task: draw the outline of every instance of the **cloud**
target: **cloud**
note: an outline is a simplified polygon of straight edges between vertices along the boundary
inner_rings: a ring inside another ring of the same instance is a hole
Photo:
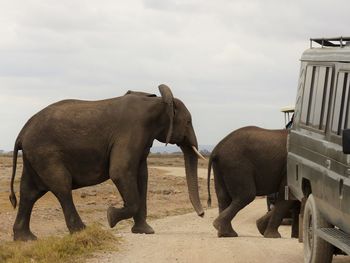
[[[278,108],[294,103],[301,54],[309,45],[308,39],[312,37],[341,35],[347,32],[347,11],[350,4],[344,0],[331,4],[327,1],[282,1],[272,0],[204,1],[192,0],[162,1],[158,0],[102,1],[14,1],[1,1],[0,20],[0,33],[2,37],[0,44],[0,123],[7,123],[0,131],[0,148],[11,149],[16,136],[26,119],[46,105],[65,98],[96,99],[119,96],[129,89],[157,93],[157,85],[164,82],[171,87],[175,96],[181,98],[192,112],[200,144],[216,144],[226,133],[241,126],[251,124],[274,128],[281,127],[284,119]]]

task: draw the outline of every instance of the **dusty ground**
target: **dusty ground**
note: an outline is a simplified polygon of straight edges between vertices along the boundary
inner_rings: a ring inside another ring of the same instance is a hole
[[[123,228],[116,234],[124,239],[120,249],[117,253],[107,253],[97,254],[86,262],[88,263],[111,262],[131,263],[136,262],[152,262],[156,263],[169,262],[187,262],[196,263],[213,262],[258,263],[262,262],[277,263],[281,262],[288,263],[294,263],[303,262],[303,244],[291,238],[291,226],[280,226],[279,231],[282,235],[282,239],[266,239],[261,236],[254,222],[266,212],[266,198],[258,198],[237,214],[232,223],[239,236],[238,238],[217,238],[216,231],[211,225],[217,214],[217,208],[206,209],[204,218],[200,218],[194,213],[166,217],[159,219],[151,220],[150,223],[157,233],[153,235],[137,235],[130,233],[129,228]],[[176,164],[171,166],[153,166],[168,175],[184,177],[183,169]],[[333,263],[343,263],[350,262],[350,258],[345,256],[334,256]],[[198,170],[199,178],[207,178],[207,170],[204,163]],[[160,160],[152,165],[166,165],[170,160]]]
[[[211,223],[217,214],[217,208],[206,210],[205,218],[200,218],[192,212],[193,210],[189,200],[184,176],[183,161],[180,156],[150,156],[149,161],[149,188],[148,200],[149,222],[156,231],[155,235],[136,235],[130,233],[130,222],[125,222],[113,229],[115,234],[122,237],[122,243],[118,252],[98,254],[88,261],[89,263],[112,262],[233,262],[241,263],[250,262],[303,262],[303,256],[302,245],[295,239],[290,239],[290,226],[280,226],[283,239],[265,239],[258,233],[254,221],[264,214],[266,210],[265,199],[258,198],[251,204],[240,212],[234,220],[233,225],[240,236],[236,238],[230,238],[220,239],[216,237],[216,232]],[[107,226],[106,210],[109,205],[122,206],[122,201],[112,182],[108,181],[103,184],[74,191],[74,199],[78,210],[84,222],[88,224],[99,222]],[[52,235],[62,235],[68,232],[65,225],[61,209],[57,201],[50,193],[39,200],[34,208],[31,224],[32,231],[40,237]],[[8,194],[12,163],[11,158],[0,157],[0,242],[12,240],[12,226],[17,212],[9,205]],[[205,208],[207,195],[206,190],[206,163],[201,161],[199,172],[200,195]],[[15,188],[18,196],[18,183],[21,172],[22,164],[19,159]],[[350,262],[349,258],[336,256],[334,262]],[[217,206],[214,191],[212,188],[214,207]]]
[[[282,239],[264,239],[258,232],[255,226],[255,220],[265,212],[265,199],[257,199],[237,215],[232,224],[236,229],[240,237],[236,238],[217,238],[215,230],[211,224],[217,214],[217,209],[213,209],[207,210],[204,218],[200,218],[194,213],[184,215],[168,217],[151,222],[156,232],[154,235],[136,235],[132,234],[126,229],[118,233],[124,240],[119,253],[110,253],[99,255],[87,261],[90,263],[107,262],[119,262],[123,263],[140,262],[189,262],[197,263],[212,262],[259,263],[263,262],[276,263],[294,263],[303,262],[302,245],[295,239],[290,239],[290,227],[284,226],[280,227],[280,231],[283,237]]]
[[[184,167],[184,161],[182,156],[181,155],[165,154],[151,154],[148,158],[148,165],[151,166],[157,166],[176,167]],[[199,158],[198,163],[198,167],[207,169],[207,161],[200,159]],[[204,156],[208,159],[209,159],[209,156]]]
[[[154,168],[150,167],[149,172],[148,199],[148,219],[160,218],[171,215],[178,215],[194,211],[188,197],[188,193],[185,178],[171,175],[166,173],[163,169]],[[90,224],[94,222],[99,222],[107,226],[106,211],[109,205],[122,206],[122,200],[113,183],[110,180],[99,185],[84,188],[73,191],[74,201],[78,211],[83,220],[86,224]],[[31,222],[31,229],[39,238],[44,236],[55,235],[61,235],[68,232],[66,228],[62,211],[60,206],[56,198],[51,193],[47,193],[34,206]],[[0,156],[0,242],[12,240],[12,228],[17,211],[13,209],[8,199],[10,180],[12,168],[12,158]],[[160,166],[167,165],[171,163],[177,168],[175,173],[184,174],[184,168],[179,168],[183,162],[181,157],[168,157],[164,158],[158,157],[153,158],[149,163]],[[21,158],[18,158],[17,169],[15,184],[15,188],[17,199],[19,199],[19,181],[21,176],[22,164]],[[199,179],[200,191],[200,195],[202,199],[202,204],[205,205],[207,196],[206,191],[206,179]],[[124,223],[120,226],[116,226],[116,232],[128,222]]]

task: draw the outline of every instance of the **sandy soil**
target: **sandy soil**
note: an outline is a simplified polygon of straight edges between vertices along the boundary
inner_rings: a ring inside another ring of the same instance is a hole
[[[166,173],[164,174],[174,176],[181,177],[185,177],[184,168],[182,167],[174,167],[156,166],[150,166],[150,168],[156,169],[161,172]],[[206,179],[207,177],[207,168],[198,168],[198,177],[201,178]],[[213,180],[213,176],[211,172],[211,180]]]
[[[189,200],[187,187],[185,178],[180,175],[184,175],[184,168],[176,167],[174,173],[181,176],[172,176],[172,173],[168,173],[162,168],[159,169],[150,167],[149,172],[148,197],[148,218],[153,219],[192,212],[193,208]],[[94,186],[83,188],[73,191],[74,202],[82,219],[87,225],[97,222],[101,223],[107,227],[106,211],[109,205],[118,207],[122,206],[122,200],[116,188],[112,182],[109,180],[104,183]],[[31,221],[31,229],[39,238],[44,236],[57,235],[62,235],[68,233],[61,208],[57,200],[51,193],[48,193],[36,203],[33,210]],[[10,180],[12,168],[12,158],[0,156],[0,242],[12,240],[12,227],[18,210],[13,209],[8,199]],[[183,161],[179,157],[175,157],[172,162],[169,156],[166,158],[157,157],[152,160],[153,164],[162,165],[166,164],[170,162],[177,166],[181,166]],[[19,199],[19,182],[21,177],[22,163],[21,158],[18,158],[17,171],[15,182],[15,189],[18,201]],[[205,205],[207,196],[206,191],[206,180],[199,178],[200,193],[202,204]],[[124,226],[130,224],[130,221],[125,221],[114,229],[117,231]]]
[[[130,233],[130,222],[124,222],[113,229],[114,234],[123,237],[118,252],[99,254],[88,260],[89,263],[112,262],[232,262],[241,263],[245,262],[303,262],[303,255],[302,244],[295,239],[290,239],[290,226],[281,226],[280,229],[283,239],[265,239],[258,232],[255,225],[255,221],[266,212],[266,206],[265,199],[259,198],[241,211],[233,221],[233,226],[240,236],[236,238],[230,238],[220,239],[216,237],[216,232],[211,223],[217,215],[217,208],[207,210],[204,219],[191,212],[194,210],[189,202],[182,159],[178,157],[157,157],[149,158],[149,178],[148,201],[149,222],[156,231],[155,235],[136,235]],[[107,226],[106,210],[109,205],[122,206],[122,201],[115,187],[110,180],[102,184],[74,191],[74,200],[77,208],[84,222],[88,224],[99,222]],[[54,196],[47,194],[37,202],[34,208],[31,223],[32,231],[40,237],[54,235],[62,235],[68,233],[60,206]],[[0,243],[12,240],[12,227],[17,210],[13,210],[8,199],[8,194],[12,163],[11,158],[0,157]],[[201,201],[205,208],[207,195],[206,190],[206,179],[207,173],[205,165],[201,162],[199,172],[199,181]],[[21,160],[19,158],[15,188],[18,196],[19,182],[22,166]],[[349,257],[341,257],[337,256],[333,262],[350,262]],[[214,208],[216,206],[215,192],[212,188]]]
[[[171,216],[165,218],[153,220],[149,222],[156,231],[155,235],[138,235],[132,234],[128,228],[123,228],[116,234],[124,239],[122,245],[118,253],[109,253],[99,254],[88,260],[87,263],[112,262],[130,263],[135,262],[152,262],[156,263],[169,262],[189,262],[194,263],[213,262],[258,263],[262,262],[279,263],[279,262],[292,263],[303,262],[303,244],[294,239],[290,238],[291,232],[290,226],[281,226],[279,230],[283,238],[279,239],[266,239],[261,236],[256,227],[255,221],[263,215],[266,211],[266,202],[264,198],[258,198],[241,211],[232,222],[233,226],[240,236],[237,238],[217,238],[216,234],[216,230],[212,227],[212,223],[218,213],[217,208],[207,209],[204,219],[199,217],[194,213],[191,213],[183,215]],[[152,163],[163,166],[150,166],[168,175],[179,177],[184,177],[184,171],[182,167],[166,166],[167,161]],[[333,263],[341,263],[350,262],[350,258],[343,256],[334,256]],[[207,178],[207,169],[203,167],[198,169],[198,178]]]
[[[204,218],[200,218],[193,213],[179,216],[174,216],[152,221],[151,223],[157,233],[153,235],[139,235],[131,234],[127,229],[123,229],[119,234],[124,240],[120,252],[108,254],[99,255],[92,259],[88,260],[89,263],[106,262],[249,262],[253,263],[268,262],[280,262],[291,263],[303,261],[302,246],[297,240],[290,238],[290,227],[286,226],[280,227],[280,231],[283,237],[282,239],[265,239],[258,232],[255,226],[255,220],[265,213],[265,206],[266,204],[264,199],[257,199],[252,203],[240,212],[233,222],[233,225],[240,236],[237,238],[226,238],[220,239],[216,237],[216,231],[211,224],[217,214],[217,209],[213,209],[207,210]]]
[[[139,262],[150,262],[154,263],[171,262],[207,263],[216,262],[255,263],[267,262],[272,263],[294,263],[303,262],[303,244],[294,239],[290,238],[290,226],[281,226],[279,230],[283,238],[279,239],[267,239],[262,237],[259,233],[255,225],[255,221],[265,212],[266,204],[265,199],[259,198],[241,211],[232,222],[233,226],[240,236],[236,238],[216,238],[216,231],[212,225],[213,220],[217,215],[217,209],[212,209],[206,210],[206,214],[204,218],[200,218],[194,213],[168,217],[161,219],[153,220],[149,222],[156,231],[155,235],[137,235],[130,233],[129,229],[123,228],[116,234],[124,239],[119,252],[112,253],[98,254],[86,261],[89,263],[112,262],[128,263]],[[350,258],[343,256],[335,256],[332,263],[341,263],[350,262]]]

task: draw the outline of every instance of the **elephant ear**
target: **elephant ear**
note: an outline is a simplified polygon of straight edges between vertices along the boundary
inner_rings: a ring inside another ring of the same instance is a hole
[[[131,95],[129,94],[134,95],[149,97],[156,97],[156,95],[154,94],[144,92],[134,91],[129,90],[125,93],[124,97],[126,95]]]
[[[162,84],[158,86],[160,92],[163,100],[167,106],[166,110],[166,114],[168,115],[170,123],[166,138],[166,143],[167,145],[170,141],[172,134],[173,129],[174,109],[174,98],[172,93],[169,87],[163,84]]]

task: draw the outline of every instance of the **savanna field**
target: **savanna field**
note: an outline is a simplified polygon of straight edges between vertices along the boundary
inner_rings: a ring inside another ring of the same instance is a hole
[[[69,235],[61,208],[57,200],[50,192],[36,202],[31,219],[31,228],[34,234],[38,236],[39,241],[31,242],[12,242],[12,228],[17,212],[11,205],[8,197],[12,167],[12,156],[0,156],[0,261],[1,262],[72,262],[83,261],[97,251],[117,251],[119,243],[124,241],[114,235],[122,228],[130,227],[131,221],[123,221],[111,230],[107,224],[106,211],[110,205],[121,207],[123,202],[114,184],[109,180],[99,185],[78,189],[73,191],[74,202],[78,211],[88,228],[80,233]],[[185,177],[171,176],[158,168],[152,168],[152,166],[162,166],[183,167],[183,157],[179,155],[163,155],[155,154],[148,157],[149,170],[148,193],[148,220],[187,213],[194,211],[189,200]],[[15,180],[15,189],[17,198],[19,201],[19,185],[22,168],[22,160],[19,156],[17,164],[17,170]],[[205,179],[199,178],[200,195],[202,204],[206,205],[207,192]],[[206,163],[200,159],[199,167],[206,167]]]

